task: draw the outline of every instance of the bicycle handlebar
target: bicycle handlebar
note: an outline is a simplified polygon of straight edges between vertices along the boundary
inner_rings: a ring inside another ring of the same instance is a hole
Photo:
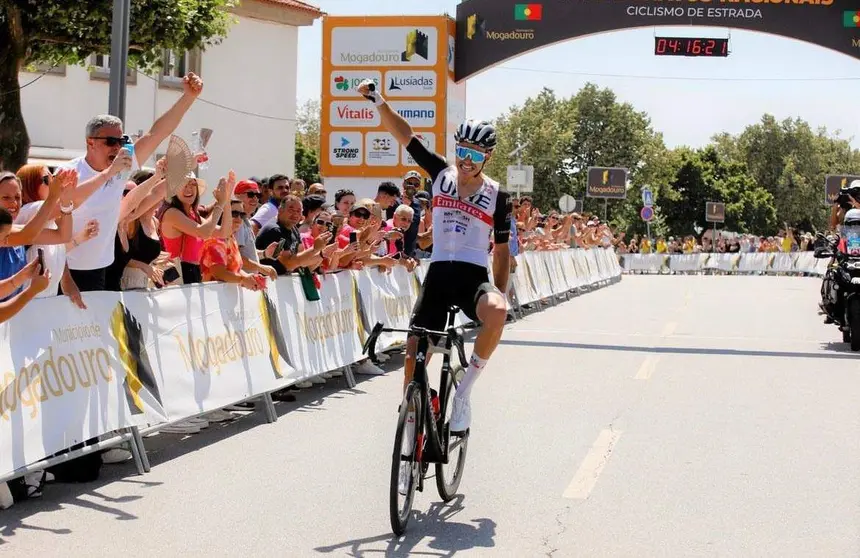
[[[450,333],[446,331],[438,331],[420,327],[402,328],[385,328],[383,323],[377,322],[363,346],[362,353],[368,355],[372,361],[376,361],[376,353],[375,348],[379,335],[384,332],[398,332],[421,337],[425,337],[431,335],[436,335],[442,337],[447,337]],[[462,336],[465,330],[461,325],[452,329],[457,333]]]

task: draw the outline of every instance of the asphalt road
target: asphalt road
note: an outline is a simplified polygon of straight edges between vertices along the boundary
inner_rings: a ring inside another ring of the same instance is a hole
[[[259,413],[184,439],[162,435],[147,439],[153,471],[139,478],[130,464],[104,466],[104,479],[88,486],[50,485],[42,498],[0,512],[0,553],[12,556],[104,556],[133,553],[155,556],[559,556],[778,556],[857,556],[860,552],[860,443],[860,355],[850,354],[834,326],[825,326],[816,314],[818,279],[774,277],[626,276],[619,284],[565,302],[509,326],[499,349],[473,392],[473,432],[460,498],[441,506],[433,481],[415,499],[416,514],[405,537],[393,539],[388,522],[388,477],[401,375],[393,357],[388,376],[359,379],[357,389],[347,390],[342,379],[300,393],[298,403],[278,403],[279,421],[267,425]]]

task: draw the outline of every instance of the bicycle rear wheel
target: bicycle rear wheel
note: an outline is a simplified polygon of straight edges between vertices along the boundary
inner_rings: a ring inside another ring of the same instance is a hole
[[[408,384],[400,409],[393,450],[390,483],[390,520],[393,532],[399,536],[404,532],[410,517],[415,491],[421,471],[421,465],[418,458],[419,452],[419,437],[421,433],[421,405],[420,390],[415,382]],[[411,413],[415,421],[408,428],[407,421]],[[401,469],[404,469],[404,482],[400,483]]]
[[[464,469],[469,436],[468,432],[463,436],[456,436],[451,434],[449,425],[452,411],[452,399],[454,392],[454,377],[461,378],[464,372],[462,367],[458,364],[452,366],[452,374],[448,375],[446,385],[444,406],[446,415],[443,422],[442,434],[447,442],[448,464],[437,463],[435,476],[438,491],[443,501],[448,502],[455,497],[461,481]]]

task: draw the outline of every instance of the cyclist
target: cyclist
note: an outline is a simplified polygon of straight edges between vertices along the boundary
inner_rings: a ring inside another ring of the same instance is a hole
[[[461,123],[455,134],[456,146],[456,161],[452,166],[441,156],[428,150],[415,135],[409,123],[390,107],[370,80],[364,80],[357,89],[363,96],[374,103],[379,113],[382,125],[431,177],[433,249],[430,265],[422,289],[412,313],[410,326],[438,330],[445,329],[448,306],[457,305],[470,319],[481,322],[481,326],[468,367],[454,394],[450,426],[451,432],[464,433],[471,424],[470,394],[474,383],[499,343],[506,320],[506,293],[510,269],[509,237],[512,207],[509,195],[501,190],[498,183],[482,173],[496,145],[496,130],[487,122],[469,120]],[[417,337],[411,336],[407,341],[404,388],[411,382],[416,362]],[[493,269],[494,285],[489,282],[488,266],[491,231],[493,235]],[[421,354],[417,358],[426,360],[427,355]]]

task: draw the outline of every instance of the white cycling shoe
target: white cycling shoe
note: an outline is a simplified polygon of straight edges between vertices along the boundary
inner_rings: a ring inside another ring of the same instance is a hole
[[[471,407],[469,399],[462,397],[457,397],[456,394],[453,398],[452,414],[450,422],[450,431],[454,433],[464,433],[469,429],[471,421]]]

